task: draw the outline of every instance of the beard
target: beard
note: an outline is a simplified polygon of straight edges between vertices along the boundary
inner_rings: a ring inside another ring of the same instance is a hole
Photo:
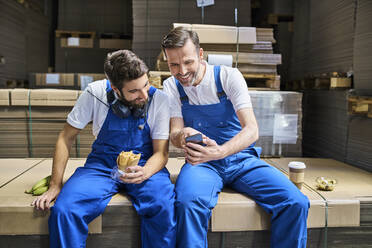
[[[192,77],[187,81],[182,81],[182,79],[180,79],[181,74],[178,74],[178,78],[177,78],[181,83],[182,85],[187,86],[193,86],[193,85],[197,79],[200,71],[201,64],[200,60],[196,71],[194,72],[189,72],[186,74],[192,74]]]
[[[148,99],[147,99],[144,101],[140,103],[137,103],[135,102],[141,99],[135,99],[131,101],[126,100],[122,91],[120,91],[121,95],[122,96],[119,96],[121,102],[126,106],[131,109],[141,109],[148,103]]]

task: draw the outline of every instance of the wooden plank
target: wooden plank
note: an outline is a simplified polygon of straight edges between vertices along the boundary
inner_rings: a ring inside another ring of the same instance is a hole
[[[349,96],[348,101],[348,110],[349,114],[364,115],[368,117],[368,118],[372,118],[372,97],[370,96]]]
[[[56,29],[55,34],[57,38],[62,37],[66,38],[67,37],[72,37],[89,38],[94,38],[96,34],[96,32],[92,31],[93,32],[76,31],[61,30],[57,30]]]

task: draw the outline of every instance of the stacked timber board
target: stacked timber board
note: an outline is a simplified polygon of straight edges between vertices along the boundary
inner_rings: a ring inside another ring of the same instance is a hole
[[[326,239],[328,247],[367,247],[371,242],[371,225],[372,221],[370,213],[372,200],[372,174],[330,159],[288,158],[265,160],[270,164],[287,175],[287,166],[289,161],[298,160],[306,163],[305,182],[302,192],[309,198],[311,206],[309,210],[308,223],[308,238],[307,247],[323,247]],[[29,204],[33,197],[23,193],[24,188],[30,187],[35,179],[50,174],[52,159],[26,160],[0,160],[1,182],[7,182],[1,184],[0,195],[1,201],[0,214],[4,222],[0,222],[0,245],[6,247],[48,247],[48,237],[46,227],[48,212],[44,213],[32,209]],[[218,202],[212,213],[208,238],[209,247],[218,247],[223,238],[226,247],[242,246],[247,247],[270,247],[269,216],[250,198],[226,189],[220,194]],[[119,193],[112,198],[104,213],[90,224],[87,247],[123,247],[140,247],[140,224],[139,219],[127,196],[123,193]],[[328,192],[316,191],[314,184],[317,176],[327,176],[337,179],[338,183],[334,191]],[[167,167],[174,181],[177,176],[184,161],[174,158],[169,160]],[[67,167],[65,181],[76,168],[84,164],[84,159],[69,160]],[[11,161],[15,170],[8,170]],[[17,214],[23,217],[21,221],[17,218]],[[327,217],[327,228],[324,229]]]

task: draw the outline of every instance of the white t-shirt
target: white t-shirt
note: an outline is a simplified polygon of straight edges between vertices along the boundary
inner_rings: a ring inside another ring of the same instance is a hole
[[[67,122],[72,126],[79,129],[83,129],[89,122],[93,121],[93,135],[97,137],[108,113],[108,105],[106,93],[106,80],[100,80],[89,84],[88,86],[78,99],[74,107],[67,117]],[[166,94],[160,90],[156,90],[153,96],[148,112],[147,122],[150,128],[150,134],[153,139],[168,139],[169,135],[169,121],[170,115],[168,98]],[[94,96],[87,92],[89,90]],[[98,97],[102,102],[97,99]]]
[[[252,108],[252,105],[246,82],[244,78],[238,69],[224,66],[221,66],[220,77],[222,87],[228,99],[232,102],[235,112],[244,108]],[[209,65],[206,61],[202,61],[206,64],[206,72],[201,82],[196,86],[182,86],[188,98],[191,105],[203,105],[219,103],[219,99],[217,95],[217,89],[214,77],[214,65]],[[163,82],[164,91],[168,94],[170,104],[170,117],[182,117],[180,95],[177,88],[174,77],[170,77]]]

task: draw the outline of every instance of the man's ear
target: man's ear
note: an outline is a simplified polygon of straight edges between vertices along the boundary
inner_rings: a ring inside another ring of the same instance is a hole
[[[121,93],[119,89],[111,83],[111,87],[116,94],[120,97],[121,97]]]
[[[203,55],[204,57],[204,53],[203,48],[199,48],[199,55],[201,60],[205,59],[204,58]]]

